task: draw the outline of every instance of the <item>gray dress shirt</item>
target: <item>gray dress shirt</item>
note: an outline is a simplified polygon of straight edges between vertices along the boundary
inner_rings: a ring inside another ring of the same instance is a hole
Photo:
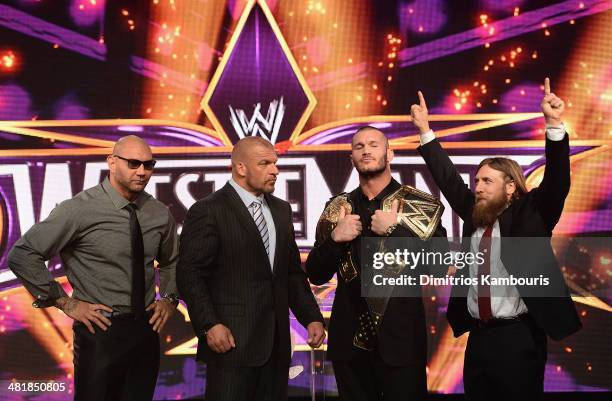
[[[54,281],[44,262],[59,253],[69,281],[74,291],[73,297],[86,302],[104,304],[119,312],[131,312],[131,279],[132,275],[129,212],[125,207],[130,202],[117,192],[106,178],[101,184],[80,193],[73,198],[60,203],[51,213],[47,219],[36,224],[16,242],[8,257],[8,266],[22,282],[26,288],[36,299],[33,307],[47,307],[53,305],[56,299],[66,295],[60,284]],[[145,266],[145,305],[152,303],[155,298],[154,260],[157,260],[160,277],[160,295],[176,296],[175,270],[178,254],[178,240],[175,222],[167,207],[144,191],[133,203],[137,206],[137,215],[143,235]]]

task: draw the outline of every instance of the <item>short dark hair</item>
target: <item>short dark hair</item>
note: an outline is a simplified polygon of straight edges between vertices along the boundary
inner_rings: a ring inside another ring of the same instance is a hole
[[[374,130],[380,132],[383,136],[384,138],[385,150],[389,148],[389,143],[388,139],[382,130],[373,126],[368,125],[364,125],[357,128],[357,129],[353,135],[353,137],[358,134],[364,131],[369,130]]]

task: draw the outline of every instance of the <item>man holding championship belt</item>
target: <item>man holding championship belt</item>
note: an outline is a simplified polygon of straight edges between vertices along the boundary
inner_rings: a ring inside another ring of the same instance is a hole
[[[421,400],[427,396],[426,371],[426,329],[423,303],[421,296],[405,297],[393,297],[393,286],[384,289],[382,295],[362,296],[362,270],[367,258],[361,254],[361,245],[370,243],[368,237],[408,237],[427,247],[432,236],[446,237],[446,232],[439,222],[444,207],[435,197],[406,185],[402,186],[391,176],[390,162],[394,157],[384,134],[378,129],[367,126],[359,129],[352,138],[351,162],[359,174],[359,187],[349,193],[343,193],[332,198],[327,204],[318,224],[316,242],[306,261],[306,273],[313,284],[322,285],[338,273],[338,281],[329,328],[328,357],[333,364],[340,400]]]

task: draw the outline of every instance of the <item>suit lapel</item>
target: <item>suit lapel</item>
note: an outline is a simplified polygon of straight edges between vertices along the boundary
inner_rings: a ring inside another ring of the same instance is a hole
[[[511,229],[514,209],[516,205],[512,204],[499,216],[500,238],[500,242],[501,246],[500,253],[500,257],[506,269],[511,269],[510,264],[505,263],[507,250],[512,248],[505,245],[505,243],[511,235]],[[510,270],[509,273],[513,273]]]
[[[513,213],[514,205],[509,205],[502,213],[499,217],[500,235],[502,237],[506,237],[510,235],[512,218]]]
[[[239,221],[244,222],[243,226],[248,233],[248,237],[253,239],[251,245],[256,246],[263,255],[266,262],[266,268],[270,273],[270,266],[269,259],[259,232],[251,214],[238,194],[232,186],[228,183],[222,189],[228,199],[231,208],[235,211],[239,218]]]
[[[266,194],[264,195],[271,212],[275,228],[275,246],[274,265],[272,270],[274,274],[277,272],[277,267],[279,263],[279,250],[282,249],[281,246],[284,246],[283,241],[283,236],[279,234],[282,221],[282,216],[280,210],[275,201],[272,197]]]
[[[347,201],[351,204],[352,210],[351,214],[357,214],[357,210],[359,199],[358,199],[360,192],[359,187],[357,187],[347,195]],[[351,241],[349,245],[351,253],[354,257],[356,255],[360,255],[361,239],[361,234]],[[355,263],[355,266],[358,271],[361,271],[360,263]]]

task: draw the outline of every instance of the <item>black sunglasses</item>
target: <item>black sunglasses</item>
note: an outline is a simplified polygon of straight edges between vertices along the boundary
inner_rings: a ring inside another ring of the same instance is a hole
[[[132,169],[138,169],[142,164],[145,170],[152,170],[156,163],[156,160],[153,159],[144,161],[139,160],[135,159],[129,159],[122,157],[118,155],[112,155],[127,162],[129,168]]]

